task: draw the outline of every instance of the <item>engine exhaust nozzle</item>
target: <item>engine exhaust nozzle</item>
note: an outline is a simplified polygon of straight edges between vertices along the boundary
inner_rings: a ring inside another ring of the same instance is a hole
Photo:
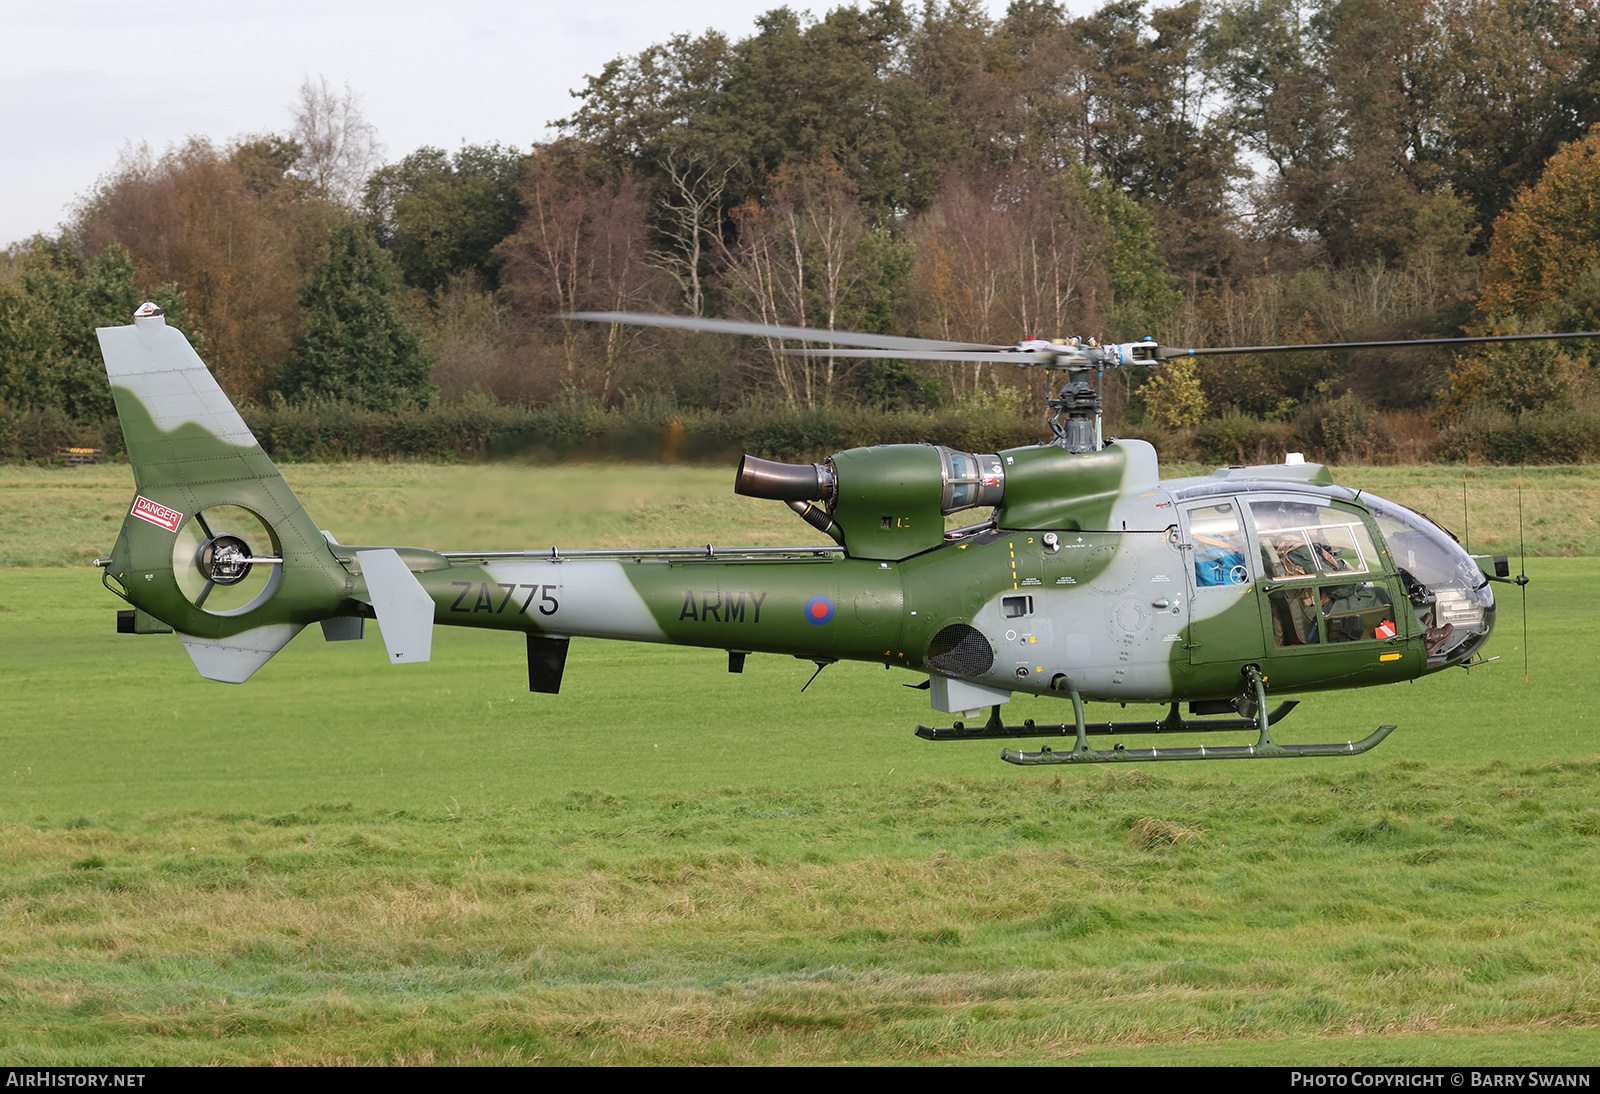
[[[834,494],[835,478],[832,466],[825,464],[791,464],[761,459],[745,454],[742,459],[736,476],[735,492],[740,495],[772,500],[793,501],[807,501],[830,500]]]

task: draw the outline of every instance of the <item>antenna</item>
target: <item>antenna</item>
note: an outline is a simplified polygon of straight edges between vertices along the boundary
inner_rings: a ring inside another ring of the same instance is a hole
[[[1467,491],[1467,472],[1463,470],[1462,475],[1463,497],[1463,532],[1464,548],[1470,555],[1470,530],[1468,516]]]
[[[1522,475],[1519,473],[1518,482],[1519,548],[1520,574],[1516,580],[1521,589],[1523,625],[1523,644],[1525,667],[1525,684],[1529,683],[1529,659],[1527,635],[1527,615],[1526,588],[1529,579],[1526,574],[1526,564],[1523,522]]]

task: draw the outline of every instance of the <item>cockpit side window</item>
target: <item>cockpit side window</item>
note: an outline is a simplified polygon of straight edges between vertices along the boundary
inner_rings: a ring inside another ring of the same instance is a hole
[[[1199,587],[1249,584],[1251,579],[1246,556],[1247,547],[1236,503],[1227,502],[1219,504],[1188,509],[1188,518],[1194,549],[1195,583]]]
[[[1381,565],[1365,525],[1358,514],[1311,502],[1255,501],[1250,506],[1262,558],[1264,572],[1273,578],[1289,579],[1327,574],[1361,574],[1380,571]]]

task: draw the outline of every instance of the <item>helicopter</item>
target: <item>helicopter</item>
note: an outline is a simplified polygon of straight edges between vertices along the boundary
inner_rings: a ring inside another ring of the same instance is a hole
[[[1049,442],[986,454],[921,443],[850,448],[815,464],[789,464],[744,455],[734,480],[737,494],[783,503],[833,543],[822,546],[449,551],[343,544],[315,525],[182,333],[146,302],[127,325],[97,330],[137,489],[110,556],[94,560],[106,588],[130,606],[117,612],[120,633],[176,633],[202,678],[242,684],[312,622],[328,641],[358,640],[376,619],[391,664],[429,661],[435,625],[501,629],[525,635],[530,692],[559,693],[572,638],[605,638],[723,649],[734,674],[752,653],[791,655],[825,666],[845,659],[919,673],[933,709],[961,719],[915,729],[927,741],[1057,739],[1034,752],[1005,747],[1001,759],[1014,764],[1194,761],[1359,755],[1386,739],[1394,725],[1342,744],[1279,744],[1271,731],[1300,701],[1275,697],[1396,682],[1478,663],[1495,624],[1494,582],[1513,582],[1507,556],[1471,556],[1444,527],[1406,507],[1337,485],[1326,467],[1291,455],[1283,464],[1223,468],[1208,476],[1161,480],[1154,447],[1141,440],[1104,440],[1094,373],[1109,367],[1152,367],[1178,356],[1600,336],[1600,332],[1300,346],[1175,349],[1149,339],[1121,344],[1036,339],[1000,346],[636,313],[575,313],[567,317],[802,341],[787,354],[1003,362],[1067,374],[1051,409]],[[1226,732],[1255,732],[1251,744],[1093,749],[1088,737]],[[1017,693],[1070,699],[1071,722],[1006,724],[1001,710]],[[1166,705],[1160,720],[1087,723],[1085,700]],[[947,530],[947,516],[988,509],[986,518]]]

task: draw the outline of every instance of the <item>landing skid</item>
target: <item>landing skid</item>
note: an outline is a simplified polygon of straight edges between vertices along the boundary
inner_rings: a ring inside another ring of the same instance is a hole
[[[996,705],[985,725],[969,727],[960,722],[949,728],[918,726],[915,732],[918,737],[932,741],[1003,739],[1034,737],[1072,736],[1077,730],[1074,723],[1048,724],[1041,725],[1028,718],[1019,726],[1003,725],[999,713],[1000,707]],[[1102,735],[1160,733],[1191,733],[1246,730],[1259,727],[1256,718],[1231,718],[1184,721],[1179,712],[1179,704],[1172,704],[1169,714],[1159,721],[1087,723],[1083,729],[1087,735]],[[1268,725],[1275,725],[1299,704],[1290,699],[1267,714]]]
[[[1157,762],[1189,760],[1231,760],[1359,755],[1381,743],[1397,726],[1384,724],[1364,739],[1337,744],[1279,745],[1271,737],[1270,728],[1298,704],[1290,700],[1269,712],[1266,707],[1265,677],[1253,665],[1244,672],[1255,692],[1257,717],[1184,722],[1175,703],[1166,719],[1156,722],[1086,724],[1082,696],[1075,690],[1070,692],[1076,718],[1074,725],[1037,726],[1030,719],[1021,727],[1006,727],[1000,719],[998,705],[993,708],[987,725],[969,730],[959,723],[947,730],[918,726],[917,735],[929,740],[964,740],[1027,736],[1064,736],[1075,733],[1075,742],[1069,750],[1056,751],[1046,746],[1036,753],[1003,748],[1001,757],[1005,762],[1026,766],[1081,763]],[[1193,746],[1166,748],[1128,749],[1120,743],[1108,751],[1089,748],[1087,741],[1088,734],[1192,732],[1259,729],[1256,743],[1237,746]]]
[[[1097,750],[1083,746],[1056,753],[1047,747],[1038,752],[1026,752],[1010,749],[1002,750],[1001,759],[1010,763],[1025,766],[1077,763],[1147,762],[1189,760],[1228,760],[1356,755],[1367,751],[1383,741],[1397,726],[1385,724],[1360,741],[1337,744],[1278,745],[1268,737],[1264,743],[1236,746],[1127,749],[1120,745],[1110,750]]]

